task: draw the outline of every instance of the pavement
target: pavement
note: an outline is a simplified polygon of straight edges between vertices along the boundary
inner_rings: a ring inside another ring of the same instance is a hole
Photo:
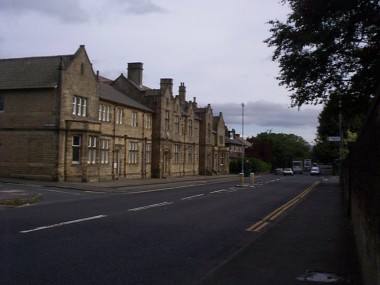
[[[321,284],[325,283],[362,285],[362,283],[351,222],[349,217],[344,214],[343,195],[339,187],[339,182],[336,177],[330,176],[321,183],[304,199],[278,221],[257,236],[253,242],[239,250],[236,254],[210,272],[198,285],[264,285]],[[234,179],[236,176],[231,176],[190,177],[162,179],[141,179],[91,183],[48,182],[0,178],[0,182],[40,186],[64,188],[72,188],[86,191],[117,192],[134,185],[165,183],[203,179]],[[23,199],[30,198],[32,194],[22,190],[6,190],[5,187],[0,187],[0,202],[11,199]]]

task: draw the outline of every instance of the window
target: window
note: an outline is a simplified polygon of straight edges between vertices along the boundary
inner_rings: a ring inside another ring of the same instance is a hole
[[[175,118],[175,127],[176,133],[180,133],[179,118],[177,115]]]
[[[193,148],[194,147],[190,146],[188,148],[188,161],[186,161],[190,164],[192,163],[193,159]]]
[[[96,142],[97,138],[94,136],[89,136],[88,145],[88,163],[91,164],[95,164],[96,162]]]
[[[211,125],[209,122],[207,125],[207,134],[208,144],[211,144]]]
[[[4,111],[4,96],[0,94],[0,112],[3,111]]]
[[[225,157],[223,153],[220,155],[220,164],[223,165],[224,165],[225,161]]]
[[[82,137],[78,135],[74,135],[72,141],[72,163],[75,164],[79,164],[80,162],[81,138]]]
[[[174,163],[177,164],[179,163],[179,148],[180,148],[178,144],[175,144],[174,147]]]
[[[151,115],[147,115],[146,118],[146,128],[148,129],[152,129],[152,117]]]
[[[73,96],[73,103],[72,114],[75,115],[86,117],[87,99],[79,96]]]
[[[146,158],[145,159],[146,163],[151,163],[151,143],[146,143],[145,146],[145,154]]]
[[[193,129],[192,120],[189,120],[188,123],[188,127],[189,131],[188,135],[191,136],[193,135]]]
[[[110,107],[106,105],[99,105],[99,121],[109,122],[110,120]]]
[[[101,141],[101,163],[104,164],[108,164],[109,160],[109,140],[103,139]]]
[[[123,109],[119,108],[117,108],[116,111],[116,124],[122,124],[123,122]]]
[[[129,143],[129,147],[128,162],[131,164],[137,164],[138,162],[138,143],[136,142],[131,142]]]
[[[164,130],[169,130],[169,111],[165,111],[165,117],[164,126]]]
[[[131,125],[131,126],[136,127],[137,127],[137,112],[132,112],[132,116],[131,120],[132,118]]]

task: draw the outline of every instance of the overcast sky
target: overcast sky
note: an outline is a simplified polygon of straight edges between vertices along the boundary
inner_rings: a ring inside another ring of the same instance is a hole
[[[289,94],[284,86],[279,86],[275,78],[279,71],[277,63],[271,61],[273,51],[263,41],[270,36],[268,21],[272,19],[286,19],[289,12],[288,7],[281,5],[278,0],[95,0],[0,0],[0,16],[2,20],[0,27],[0,57],[5,58],[73,54],[82,43],[86,48],[95,71],[99,70],[101,75],[113,79],[122,73],[126,74],[127,62],[143,62],[144,66],[143,84],[152,88],[159,88],[160,78],[173,78],[175,95],[181,82],[187,86],[187,101],[192,100],[195,96],[200,108],[210,103],[215,116],[221,112],[229,129],[234,128],[238,133],[242,133],[242,103],[244,103],[244,136],[254,136],[261,132],[284,133],[299,135],[309,142],[314,140],[321,106],[306,106],[299,109],[290,107]]]

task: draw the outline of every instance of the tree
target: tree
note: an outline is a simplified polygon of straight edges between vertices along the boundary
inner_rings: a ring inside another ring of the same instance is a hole
[[[290,167],[292,160],[299,160],[311,157],[310,156],[310,145],[301,137],[291,134],[261,133],[256,136],[256,138],[251,138],[248,140],[252,143],[252,147],[248,148],[246,152],[247,157],[254,157],[271,164],[272,168],[281,167]]]
[[[334,101],[333,105],[337,106],[340,102],[346,130],[357,131],[360,127],[364,117],[368,110],[380,81],[380,8],[378,0],[326,0],[322,1],[308,0],[282,0],[283,5],[288,4],[292,11],[289,15],[286,22],[275,20],[270,21],[272,36],[265,40],[269,47],[275,47],[273,60],[279,62],[280,72],[277,80],[291,92],[290,96],[293,107],[300,107],[305,104],[319,104]]]

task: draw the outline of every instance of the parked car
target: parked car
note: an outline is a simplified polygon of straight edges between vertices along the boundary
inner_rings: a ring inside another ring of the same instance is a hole
[[[312,167],[310,171],[310,175],[313,175],[311,176],[316,175],[321,175],[321,171],[320,171],[319,167]]]
[[[286,168],[283,170],[283,174],[284,176],[289,175],[293,176],[293,170],[290,168]]]
[[[282,175],[283,173],[283,168],[277,168],[274,170],[274,174],[277,175]]]

